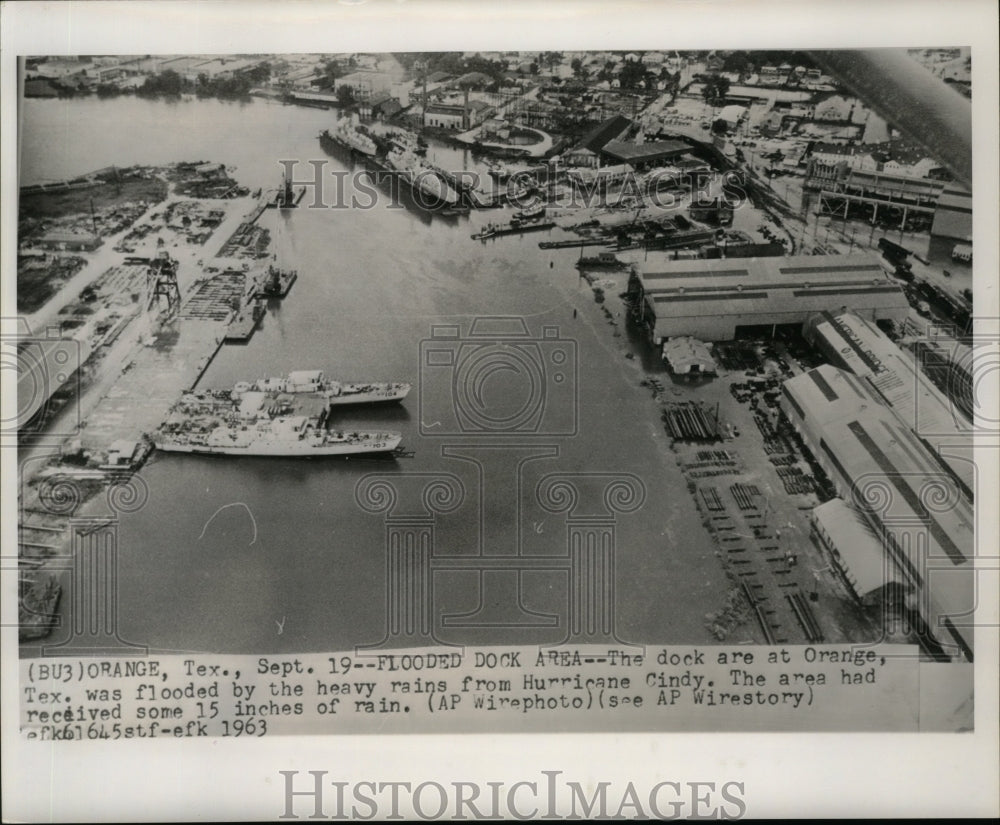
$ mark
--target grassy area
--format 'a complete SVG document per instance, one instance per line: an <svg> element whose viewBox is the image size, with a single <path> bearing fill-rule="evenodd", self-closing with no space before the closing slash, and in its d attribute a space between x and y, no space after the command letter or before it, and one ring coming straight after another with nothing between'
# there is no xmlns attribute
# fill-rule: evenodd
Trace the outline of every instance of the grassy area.
<svg viewBox="0 0 1000 825"><path fill-rule="evenodd" d="M17 311L23 313L33 313L42 306L69 280L85 265L86 260L78 256L53 256L45 263L36 263L28 264L19 262L17 278Z"/></svg>
<svg viewBox="0 0 1000 825"><path fill-rule="evenodd" d="M39 192L22 195L19 204L19 219L57 218L69 215L89 213L92 201L95 210L141 200L153 203L163 201L167 194L167 183L157 178L126 177L125 172L119 182L108 182L89 188L56 192Z"/></svg>

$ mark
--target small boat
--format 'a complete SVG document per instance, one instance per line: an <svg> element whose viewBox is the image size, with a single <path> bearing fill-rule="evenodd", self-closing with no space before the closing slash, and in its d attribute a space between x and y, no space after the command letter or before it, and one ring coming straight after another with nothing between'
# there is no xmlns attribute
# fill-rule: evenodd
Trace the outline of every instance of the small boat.
<svg viewBox="0 0 1000 825"><path fill-rule="evenodd" d="M485 228L478 232L471 235L472 240L486 240L496 236L497 232L497 228L493 225L489 223Z"/></svg>
<svg viewBox="0 0 1000 825"><path fill-rule="evenodd" d="M545 205L541 205L532 209L520 211L514 214L513 219L518 222L538 220L546 215L546 209Z"/></svg>

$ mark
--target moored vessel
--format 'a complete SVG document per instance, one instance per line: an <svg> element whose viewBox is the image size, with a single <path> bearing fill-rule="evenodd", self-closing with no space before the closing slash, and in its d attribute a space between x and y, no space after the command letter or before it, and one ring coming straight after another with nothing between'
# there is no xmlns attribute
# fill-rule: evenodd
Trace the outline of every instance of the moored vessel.
<svg viewBox="0 0 1000 825"><path fill-rule="evenodd" d="M166 419L152 436L153 443L160 451L206 454L290 457L330 456L390 452L398 447L402 437L400 433L389 431L336 430L326 427L330 404L324 395L313 392L294 393L248 390L242 392L208 391L186 393L171 409Z"/></svg>
<svg viewBox="0 0 1000 825"><path fill-rule="evenodd" d="M316 394L324 398L329 405L360 404L401 401L409 392L412 385L402 382L344 382L327 379L321 370L291 371L287 377L274 377L262 379L252 382L241 382L236 384L231 394L235 397L247 392L256 392L298 394Z"/></svg>

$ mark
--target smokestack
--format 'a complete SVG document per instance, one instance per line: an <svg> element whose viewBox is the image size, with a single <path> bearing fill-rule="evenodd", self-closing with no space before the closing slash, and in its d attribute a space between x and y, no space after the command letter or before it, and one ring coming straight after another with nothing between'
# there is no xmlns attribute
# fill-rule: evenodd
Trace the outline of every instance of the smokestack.
<svg viewBox="0 0 1000 825"><path fill-rule="evenodd" d="M469 87L467 84L464 88L464 97L463 120L463 129L467 130L471 127L469 111Z"/></svg>
<svg viewBox="0 0 1000 825"><path fill-rule="evenodd" d="M425 128L427 124L426 109L428 104L427 87L427 69L425 64L422 73L422 89L423 93L422 112L422 124Z"/></svg>

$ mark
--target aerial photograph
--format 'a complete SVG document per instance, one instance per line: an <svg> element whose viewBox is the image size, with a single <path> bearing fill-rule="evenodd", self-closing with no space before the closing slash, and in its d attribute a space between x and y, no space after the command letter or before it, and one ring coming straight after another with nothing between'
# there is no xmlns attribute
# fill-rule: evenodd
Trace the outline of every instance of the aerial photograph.
<svg viewBox="0 0 1000 825"><path fill-rule="evenodd" d="M3 342L17 366L19 655L201 652L257 655L472 645L912 646L923 662L958 667L974 662L974 422L971 49L948 47L843 51L784 50L32 55L19 58L16 339Z"/></svg>

